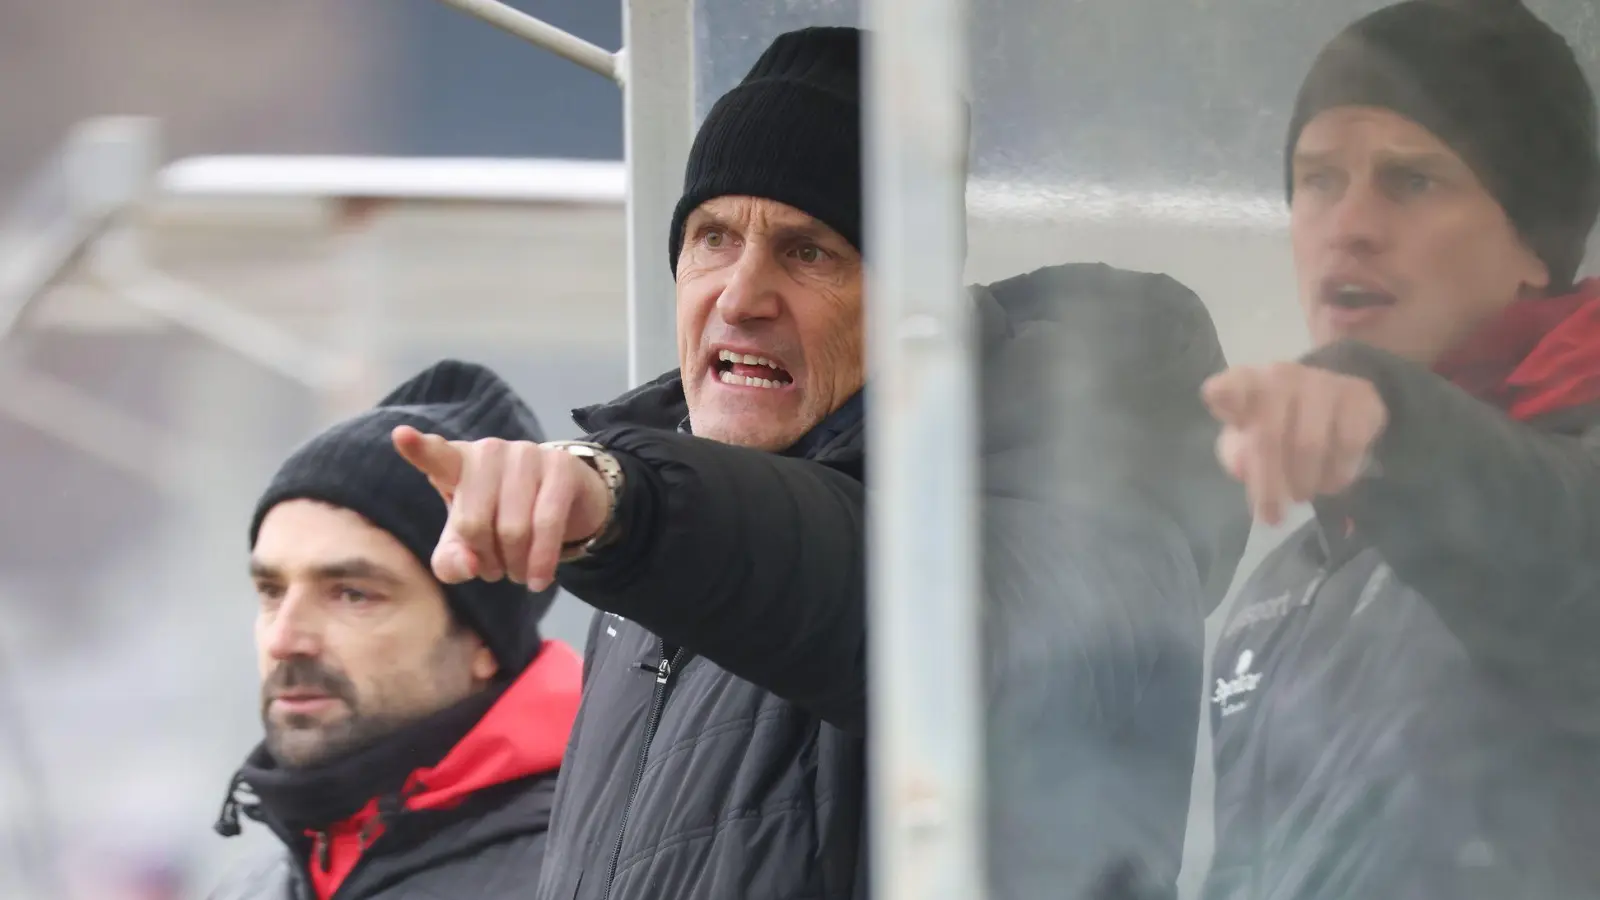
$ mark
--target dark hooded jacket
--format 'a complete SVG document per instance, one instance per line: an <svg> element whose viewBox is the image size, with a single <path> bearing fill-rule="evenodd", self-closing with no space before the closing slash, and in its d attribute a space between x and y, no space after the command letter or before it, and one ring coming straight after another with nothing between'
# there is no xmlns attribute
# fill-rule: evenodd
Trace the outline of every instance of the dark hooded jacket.
<svg viewBox="0 0 1600 900"><path fill-rule="evenodd" d="M1006 739L992 754L990 834L998 897L1169 897L1179 864L1197 727L1204 617L1219 600L1241 553L1248 526L1242 496L1211 460L1215 428L1197 399L1201 381L1224 367L1215 332L1200 301L1173 280L1091 265L1042 270L974 292L982 326L985 630L989 725ZM551 842L538 895L543 900L866 898L865 818L867 725L863 398L853 399L785 454L768 454L688 436L682 385L674 372L607 405L577 411L578 424L617 453L625 472L620 542L561 570L561 584L598 608L585 659L585 693L557 791Z"/></svg>
<svg viewBox="0 0 1600 900"><path fill-rule="evenodd" d="M1600 527L1600 286L1590 282L1568 297L1523 302L1432 372L1361 344L1336 344L1310 355L1309 363L1371 380L1390 412L1371 474L1345 495L1317 502L1315 518L1268 558L1239 595L1220 639L1209 706L1215 735L1217 851L1204 896L1209 900L1467 900L1600 897Z"/></svg>
<svg viewBox="0 0 1600 900"><path fill-rule="evenodd" d="M441 749L437 763L401 775L397 792L372 797L353 814L336 819L319 813L318 804L337 809L352 780L365 778L387 762L383 747L342 760L318 775L326 787L301 779L289 791L263 749L258 748L237 776L219 828L237 833L238 815L265 823L284 844L284 850L236 871L210 896L212 900L440 900L451 898L497 900L527 897L537 882L544 855L556 775L580 696L581 661L571 647L549 640L532 663L516 680L386 738L388 746L401 741L420 747L460 726L466 735ZM328 821L318 828L301 823Z"/></svg>

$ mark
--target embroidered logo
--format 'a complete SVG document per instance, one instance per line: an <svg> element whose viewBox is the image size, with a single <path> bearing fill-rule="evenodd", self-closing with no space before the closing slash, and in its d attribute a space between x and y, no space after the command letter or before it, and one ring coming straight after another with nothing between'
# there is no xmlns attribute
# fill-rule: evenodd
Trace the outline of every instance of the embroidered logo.
<svg viewBox="0 0 1600 900"><path fill-rule="evenodd" d="M1227 638L1253 626L1283 618L1294 610L1309 606L1315 590L1314 587L1297 595L1291 592L1285 592L1261 601L1254 603L1239 610L1225 628L1223 637Z"/></svg>
<svg viewBox="0 0 1600 900"><path fill-rule="evenodd" d="M1251 671L1254 661L1254 654L1247 648L1241 652L1236 661L1232 679L1217 678L1211 701L1221 707L1221 715L1226 717L1242 710L1248 705L1246 701L1235 699L1254 692L1259 688L1262 677L1261 673Z"/></svg>

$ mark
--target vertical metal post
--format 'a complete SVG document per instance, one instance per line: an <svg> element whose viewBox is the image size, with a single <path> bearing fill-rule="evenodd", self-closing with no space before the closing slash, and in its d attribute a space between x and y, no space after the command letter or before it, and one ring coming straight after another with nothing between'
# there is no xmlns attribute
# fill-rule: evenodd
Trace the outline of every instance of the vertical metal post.
<svg viewBox="0 0 1600 900"><path fill-rule="evenodd" d="M388 308L390 295L389 262L383 254L387 242L382 221L385 212L392 210L393 204L365 198L337 198L334 220L334 239L339 248L340 317L325 342L332 356L340 362L333 377L319 386L317 399L322 407L319 424L336 422L370 407L400 375L393 368Z"/></svg>
<svg viewBox="0 0 1600 900"><path fill-rule="evenodd" d="M693 101L693 0L623 0L624 48L618 56L623 75L627 218L629 385L635 385L677 367L674 287L666 259L670 219L679 195L694 126Z"/></svg>
<svg viewBox="0 0 1600 900"><path fill-rule="evenodd" d="M141 201L159 164L162 137L156 120L134 117L109 117L86 120L76 126L55 159L35 178L0 222L0 339L15 327L28 308L107 227L113 219Z"/></svg>
<svg viewBox="0 0 1600 900"><path fill-rule="evenodd" d="M983 849L983 726L980 710L976 345L973 309L960 281L964 254L965 114L962 98L968 65L966 0L868 0L867 213L870 252L868 303L871 573L871 763L874 897L880 900L983 900L987 893Z"/></svg>

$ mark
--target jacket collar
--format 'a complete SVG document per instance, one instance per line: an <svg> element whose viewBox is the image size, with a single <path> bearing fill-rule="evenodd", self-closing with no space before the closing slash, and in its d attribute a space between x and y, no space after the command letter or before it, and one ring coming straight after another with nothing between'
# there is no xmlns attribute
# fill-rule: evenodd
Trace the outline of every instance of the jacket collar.
<svg viewBox="0 0 1600 900"><path fill-rule="evenodd" d="M688 409L679 372L674 369L606 403L579 408L572 411L574 422L588 434L619 426L634 426L691 433L688 423ZM782 454L845 467L858 477L865 444L865 391L859 391Z"/></svg>

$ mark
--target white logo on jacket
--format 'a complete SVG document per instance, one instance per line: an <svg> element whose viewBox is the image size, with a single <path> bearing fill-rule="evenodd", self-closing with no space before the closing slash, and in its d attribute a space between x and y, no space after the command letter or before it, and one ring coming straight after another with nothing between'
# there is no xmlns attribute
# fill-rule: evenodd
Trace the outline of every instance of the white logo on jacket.
<svg viewBox="0 0 1600 900"><path fill-rule="evenodd" d="M1315 589L1315 585L1310 589L1297 596L1288 591L1241 608L1227 625L1223 634L1223 638L1229 638L1246 629L1263 623L1280 619L1298 609L1309 606Z"/></svg>
<svg viewBox="0 0 1600 900"><path fill-rule="evenodd" d="M1229 679L1217 678L1211 701L1221 707L1221 716L1227 716L1243 710L1248 704L1244 701L1235 702L1235 698L1254 692L1259 688L1262 677L1261 673L1251 671L1255 657L1251 650L1245 649L1239 654L1234 667L1234 676Z"/></svg>
<svg viewBox="0 0 1600 900"><path fill-rule="evenodd" d="M615 619L617 623L626 623L628 620L618 614L606 612L603 618L608 636L617 637L617 631L615 625L608 620Z"/></svg>

